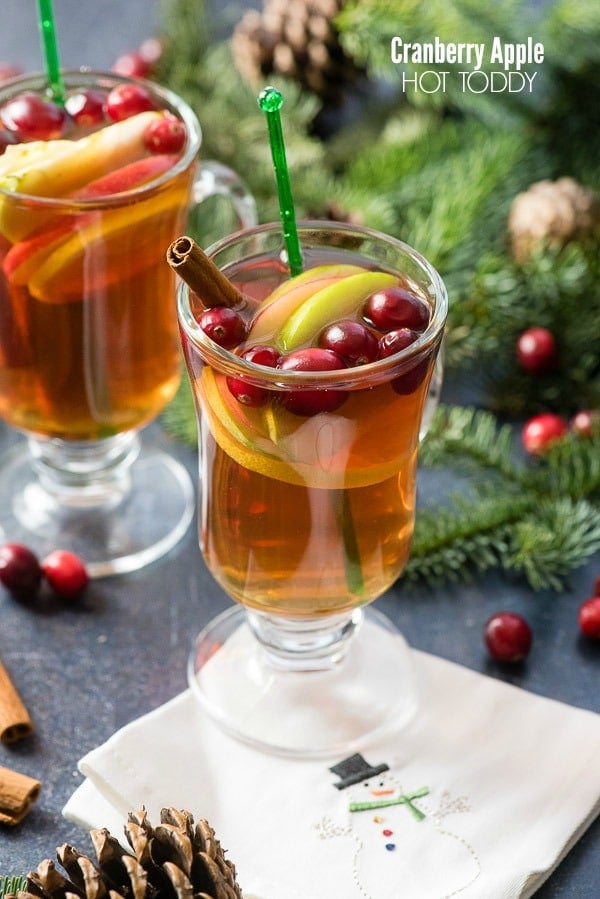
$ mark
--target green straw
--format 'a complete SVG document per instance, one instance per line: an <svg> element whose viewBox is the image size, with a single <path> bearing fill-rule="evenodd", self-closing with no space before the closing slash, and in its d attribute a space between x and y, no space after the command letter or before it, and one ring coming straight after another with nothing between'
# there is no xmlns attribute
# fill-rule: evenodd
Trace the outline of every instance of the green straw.
<svg viewBox="0 0 600 899"><path fill-rule="evenodd" d="M38 0L39 24L43 50L51 97L59 105L64 105L64 90L59 61L52 0Z"/></svg>
<svg viewBox="0 0 600 899"><path fill-rule="evenodd" d="M303 263L297 231L294 207L279 111L283 104L283 95L273 87L267 87L259 93L258 101L259 107L265 112L277 185L280 213L283 229L283 234L288 257L288 262L291 275L295 276L303 271Z"/></svg>

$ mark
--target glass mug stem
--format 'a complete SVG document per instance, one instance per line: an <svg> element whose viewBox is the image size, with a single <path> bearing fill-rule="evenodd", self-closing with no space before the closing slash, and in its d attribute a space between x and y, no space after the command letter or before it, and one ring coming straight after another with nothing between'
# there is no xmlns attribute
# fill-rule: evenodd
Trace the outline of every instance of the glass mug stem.
<svg viewBox="0 0 600 899"><path fill-rule="evenodd" d="M361 609L356 609L351 612L311 619L294 619L270 615L254 610L247 610L248 622L252 632L261 645L268 663L276 668L288 671L313 671L333 669L341 662L350 647L351 642L362 622L363 614Z"/></svg>

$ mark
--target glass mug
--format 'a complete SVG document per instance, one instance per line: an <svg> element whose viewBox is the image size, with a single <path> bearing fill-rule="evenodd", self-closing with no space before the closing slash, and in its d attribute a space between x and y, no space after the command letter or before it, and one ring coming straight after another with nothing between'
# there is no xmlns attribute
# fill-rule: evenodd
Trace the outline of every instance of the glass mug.
<svg viewBox="0 0 600 899"><path fill-rule="evenodd" d="M200 476L199 536L202 553L212 576L239 605L209 624L198 637L190 659L189 682L209 713L229 732L251 744L284 754L313 755L356 748L383 728L408 719L416 707L408 650L392 624L368 606L398 579L409 556L415 516L416 472L419 438L439 391L439 352L447 310L446 290L438 274L417 252L395 239L366 228L320 222L302 223L298 229L305 271L315 266L350 264L393 274L429 305L430 319L425 331L411 345L393 355L351 368L322 371L289 371L254 364L212 342L197 324L198 300L184 283L178 290L178 307L184 350L198 417ZM272 223L229 237L206 252L251 303L261 301L289 277L280 226ZM228 385L246 383L268 398L256 406L240 403ZM325 391L344 398L325 411L309 411L314 397ZM305 414L298 414L298 397L306 397Z"/></svg>
<svg viewBox="0 0 600 899"><path fill-rule="evenodd" d="M122 149L105 140L96 153L106 153L106 190L88 190L58 198L30 195L2 188L3 156L0 160L0 417L27 437L28 454L19 449L0 468L0 537L26 543L41 553L60 546L81 554L93 576L136 569L167 551L185 533L193 513L193 488L184 468L166 455L143 446L138 431L155 419L173 396L180 382L181 357L176 316L172 304L175 278L165 260L165 249L184 227L190 210L209 196L223 193L232 205L241 228L256 223L255 203L236 174L215 161L198 161L202 132L194 112L180 97L159 86L106 73L83 70L63 72L65 91L109 91L117 85L141 83L157 108L167 110L184 123L188 139L177 160L148 180L131 184L110 181L110 172L128 161ZM0 88L0 108L11 98L28 91L45 96L46 76L36 75L9 80ZM53 171L54 177L69 178L71 169L86 162L80 154ZM64 141L50 141L39 158L44 162Z"/></svg>

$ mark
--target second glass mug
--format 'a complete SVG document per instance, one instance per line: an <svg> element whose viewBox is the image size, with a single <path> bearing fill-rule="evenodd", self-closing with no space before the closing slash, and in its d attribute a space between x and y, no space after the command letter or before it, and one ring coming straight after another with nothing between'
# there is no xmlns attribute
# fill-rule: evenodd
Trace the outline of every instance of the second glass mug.
<svg viewBox="0 0 600 899"><path fill-rule="evenodd" d="M84 199L31 196L0 188L0 416L27 437L28 453L18 447L0 468L0 539L26 543L40 554L59 547L80 553L93 576L135 570L171 549L186 531L193 515L194 489L185 469L165 453L145 447L138 432L158 415L174 395L180 379L181 357L176 316L173 309L174 276L165 260L165 248L184 228L190 210L215 193L228 197L240 228L256 224L255 203L236 174L213 160L197 163L203 135L195 113L181 98L160 86L143 82L157 108L167 110L184 122L188 138L179 159L166 171L138 186ZM88 90L105 92L132 80L105 73L86 70L63 72L65 92ZM46 76L37 75L8 80L0 91L0 104L25 91L45 92ZM20 243L32 255L16 272L9 267Z"/></svg>
<svg viewBox="0 0 600 899"><path fill-rule="evenodd" d="M287 755L312 756L351 751L386 728L405 722L415 712L416 698L408 649L392 624L369 605L400 576L409 555L415 515L416 469L419 436L437 400L441 374L439 352L447 310L446 290L438 274L417 252L395 239L366 228L322 222L300 223L298 231L306 271L315 266L349 263L396 275L430 306L430 324L414 343L392 356L352 368L314 372L289 371L257 365L213 343L198 326L198 300L185 284L179 286L178 307L185 355L197 408L200 470L199 536L202 552L212 576L239 605L210 622L197 638L189 663L189 682L209 714L233 735L253 745ZM261 301L289 277L280 225L270 224L224 239L206 252L249 301ZM289 395L312 395L321 390L340 391L345 398L337 408L324 412L290 411ZM265 391L266 401L254 407L240 403L227 383L233 379Z"/></svg>

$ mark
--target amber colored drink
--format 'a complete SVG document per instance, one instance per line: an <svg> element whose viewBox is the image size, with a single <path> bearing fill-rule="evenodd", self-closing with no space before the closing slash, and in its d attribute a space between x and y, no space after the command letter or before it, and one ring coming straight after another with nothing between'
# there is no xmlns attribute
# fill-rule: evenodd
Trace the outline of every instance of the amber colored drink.
<svg viewBox="0 0 600 899"><path fill-rule="evenodd" d="M339 409L303 417L286 410L280 400L286 389L295 389L276 371L261 371L257 381L273 390L270 401L256 409L242 405L229 391L223 358L212 358L207 341L194 341L184 332L184 348L201 422L201 491L200 546L212 574L232 597L250 608L289 618L312 618L343 612L377 598L396 580L408 559L415 515L415 477L420 423L440 336L409 362L389 360L376 371L370 366L324 374L332 376L330 386L347 389L347 397ZM260 299L270 293L282 278L279 263L263 258L223 269L245 294ZM405 394L394 391L394 380L416 363L426 370L415 389ZM314 251L310 263L322 265L336 260L335 249ZM345 252L343 261L374 268L373 263Z"/></svg>
<svg viewBox="0 0 600 899"><path fill-rule="evenodd" d="M110 190L110 176L118 172L138 172L142 150L131 167L132 147L105 149L114 155L103 169L92 153L94 185L82 184L67 189L64 196L39 196L3 190L0 223L0 415L13 427L38 436L73 441L94 441L141 427L156 417L175 393L180 377L180 355L177 323L172 301L174 279L164 260L165 248L185 226L199 141L189 121L188 148L175 155L142 159L141 170L148 159L158 170L139 182L121 183L117 177L115 193ZM72 125L66 137L73 142L94 131ZM157 95L155 109L175 115L177 111ZM69 158L59 174L79 163ZM90 76L88 86L98 89L99 84ZM0 173L5 158L0 154ZM106 78L106 92L112 83Z"/></svg>

